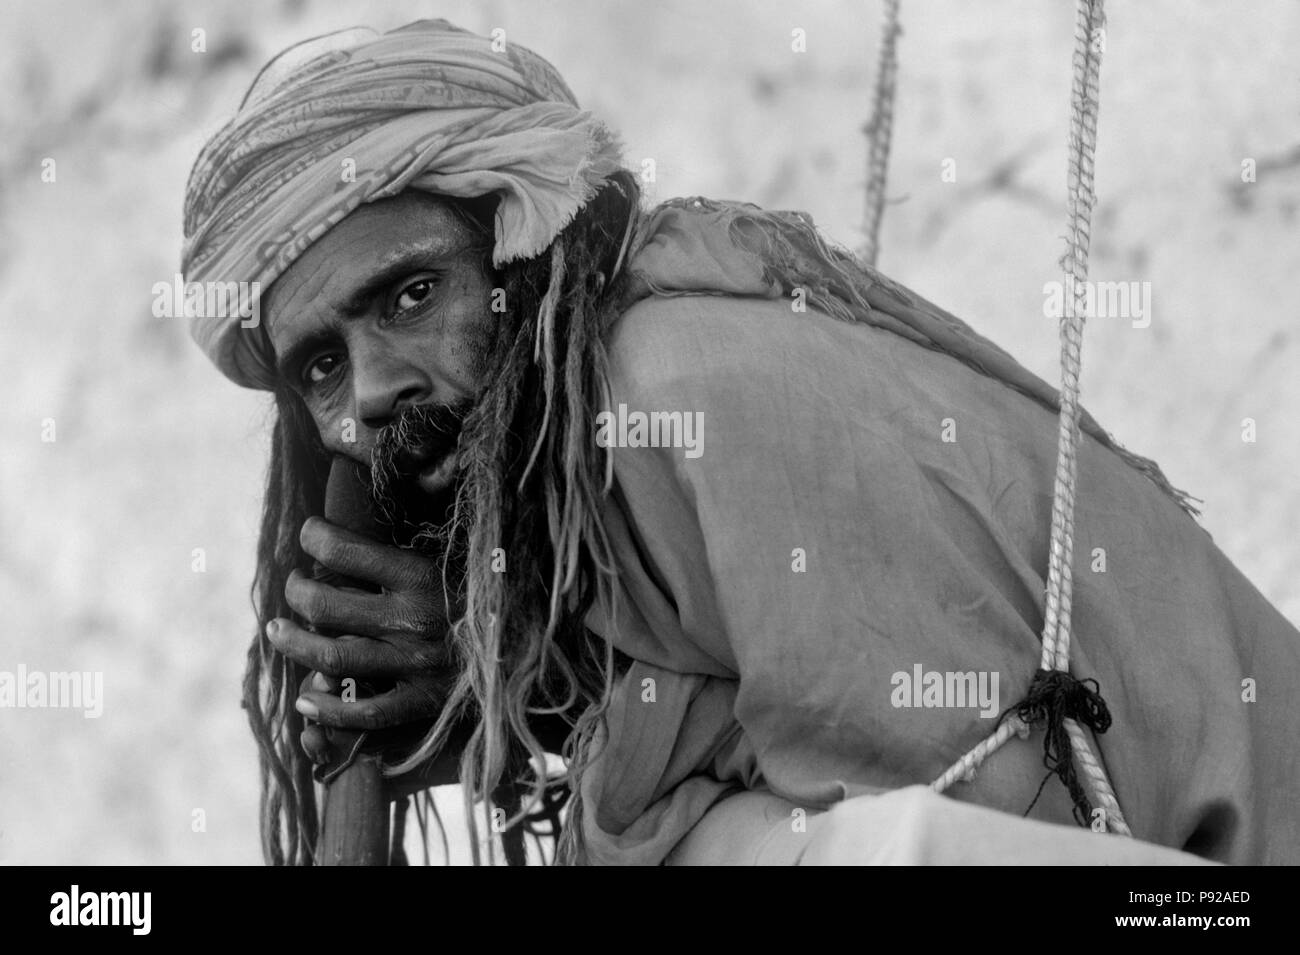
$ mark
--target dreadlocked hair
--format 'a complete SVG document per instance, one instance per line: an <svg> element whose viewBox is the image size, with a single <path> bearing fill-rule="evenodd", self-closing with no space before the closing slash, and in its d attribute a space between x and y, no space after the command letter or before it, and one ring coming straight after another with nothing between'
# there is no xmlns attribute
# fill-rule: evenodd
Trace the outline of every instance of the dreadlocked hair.
<svg viewBox="0 0 1300 955"><path fill-rule="evenodd" d="M617 316L626 281L622 265L639 216L640 193L633 175L622 170L609 178L542 255L497 269L494 282L505 292L505 310L495 327L485 387L464 424L459 444L457 493L451 519L438 533L449 602L464 608L446 635L458 676L434 726L413 750L384 770L399 775L438 755L458 727L473 726L460 760L473 862L481 864L477 802L492 833L518 825L538 806L553 819L557 787L574 793L556 862L581 858L578 787L583 772L598 755L596 745L616 679L627 660L582 625L585 615L598 600L613 613L615 561L599 512L613 481L612 451L595 445L595 415L610 404L604 334ZM270 864L311 864L319 825L310 761L297 742L305 722L292 706L306 670L278 653L264 636L264 625L275 616L295 617L282 592L290 571L312 565L297 540L303 521L322 510L329 462L310 416L294 391L276 392L276 413L253 596L260 627L249 650L243 699L258 746L262 788L261 825L264 854ZM548 779L544 753L530 720L560 717L569 729L563 777ZM491 207L460 203L462 215L490 231ZM510 809L505 819L492 819L493 801ZM487 839L488 863L496 861L493 839ZM495 572L502 551L507 562L506 573Z"/></svg>
<svg viewBox="0 0 1300 955"><path fill-rule="evenodd" d="M264 631L267 623L278 616L302 621L285 600L285 583L295 568L309 573L312 561L299 544L299 530L310 515L322 513L329 460L307 409L294 393L286 389L276 392L276 409L252 597L259 626L247 653L242 702L259 752L261 838L265 859L272 865L310 865L319 828L311 763L297 743L306 723L292 705L307 670L271 646Z"/></svg>

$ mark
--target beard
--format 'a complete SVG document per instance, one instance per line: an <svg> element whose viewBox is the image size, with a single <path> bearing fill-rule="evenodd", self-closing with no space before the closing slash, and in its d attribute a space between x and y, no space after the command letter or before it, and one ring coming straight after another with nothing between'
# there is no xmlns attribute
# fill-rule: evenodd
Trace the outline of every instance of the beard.
<svg viewBox="0 0 1300 955"><path fill-rule="evenodd" d="M407 407L378 433L371 457L371 496L376 512L392 529L394 544L415 549L431 556L440 550L441 533L451 520L459 477L446 487L432 494L420 486L419 476L444 462L456 453L464 422L474 405L471 399L449 404L429 404Z"/></svg>

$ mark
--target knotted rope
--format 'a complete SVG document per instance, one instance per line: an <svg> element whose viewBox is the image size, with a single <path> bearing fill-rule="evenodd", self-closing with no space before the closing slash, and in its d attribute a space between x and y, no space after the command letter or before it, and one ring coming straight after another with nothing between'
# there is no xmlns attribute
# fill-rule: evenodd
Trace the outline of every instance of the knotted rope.
<svg viewBox="0 0 1300 955"><path fill-rule="evenodd" d="M878 69L874 92L872 116L863 129L868 139L867 183L864 216L865 242L859 254L869 266L875 267L879 248L879 233L885 201L885 189L892 134L893 109L896 87L897 63L897 38L902 33L899 21L899 0L885 0L883 30L877 64Z"/></svg>
<svg viewBox="0 0 1300 955"><path fill-rule="evenodd" d="M1100 32L1104 23L1104 0L1078 0L1068 146L1069 230L1067 250L1060 261L1066 283L1065 308L1060 323L1062 389L1060 399L1057 464L1053 495L1048 576L1040 668L1024 700L1005 713L994 733L963 756L930 785L940 793L959 779L969 781L980 764L1014 735L1026 738L1032 724L1045 720L1044 765L1063 780L1085 825L1095 802L1103 811L1103 829L1131 835L1107 776L1081 723L1101 734L1110 726L1110 716L1093 680L1079 681L1068 673L1072 614L1072 573L1079 431L1079 383L1084 318L1076 306L1086 287L1088 267L1097 122L1099 107Z"/></svg>

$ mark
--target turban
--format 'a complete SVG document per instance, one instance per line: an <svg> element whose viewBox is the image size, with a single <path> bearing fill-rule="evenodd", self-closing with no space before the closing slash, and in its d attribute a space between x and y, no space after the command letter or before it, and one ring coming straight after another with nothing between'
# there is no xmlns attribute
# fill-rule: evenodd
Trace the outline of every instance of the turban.
<svg viewBox="0 0 1300 955"><path fill-rule="evenodd" d="M619 165L619 145L609 129L580 108L555 67L522 46L492 41L439 20L425 20L381 35L369 30L343 31L290 48L262 69L236 115L202 149L191 172L185 199L182 269L187 283L257 282L262 292L315 241L360 205L413 189L454 197L499 196L492 256L495 267L541 254ZM221 371L242 386L271 389L275 382L273 355L263 329L245 326L238 316L191 315L190 334Z"/></svg>

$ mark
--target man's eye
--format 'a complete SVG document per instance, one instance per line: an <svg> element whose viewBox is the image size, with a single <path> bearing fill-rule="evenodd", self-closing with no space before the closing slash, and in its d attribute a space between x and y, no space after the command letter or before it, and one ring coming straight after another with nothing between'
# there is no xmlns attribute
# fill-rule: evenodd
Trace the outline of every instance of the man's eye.
<svg viewBox="0 0 1300 955"><path fill-rule="evenodd" d="M312 385L317 384L329 377L338 365L340 358L336 355L324 355L311 362L304 370L303 377L305 382Z"/></svg>
<svg viewBox="0 0 1300 955"><path fill-rule="evenodd" d="M397 311L406 311L416 307L428 298L435 286L435 279L425 278L410 283L403 287L394 301L394 306Z"/></svg>

